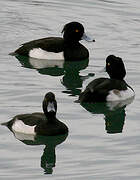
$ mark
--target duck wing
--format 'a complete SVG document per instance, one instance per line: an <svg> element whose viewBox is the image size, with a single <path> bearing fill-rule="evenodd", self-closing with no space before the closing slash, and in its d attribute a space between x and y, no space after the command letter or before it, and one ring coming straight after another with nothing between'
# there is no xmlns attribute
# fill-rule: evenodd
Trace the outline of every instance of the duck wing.
<svg viewBox="0 0 140 180"><path fill-rule="evenodd" d="M105 102L106 100L106 96L110 93L108 92L114 89L121 90L125 90L127 89L127 85L126 85L125 81L118 80L106 78L99 78L97 79L96 79L89 83L84 92L82 93L81 94L79 98L80 102Z"/></svg>
<svg viewBox="0 0 140 180"><path fill-rule="evenodd" d="M37 124L41 121L45 121L45 115L42 113L34 113L30 114L24 114L18 115L14 117L14 120L18 120L16 119L21 120L25 123L24 124L31 126L33 126Z"/></svg>
<svg viewBox="0 0 140 180"><path fill-rule="evenodd" d="M29 51L35 48L40 48L44 50L49 52L53 52L57 53L63 51L64 49L64 42L63 38L57 37L47 37L49 38L44 38L27 42L21 45L21 47L16 50L15 53L15 54L24 55L28 56L29 55Z"/></svg>

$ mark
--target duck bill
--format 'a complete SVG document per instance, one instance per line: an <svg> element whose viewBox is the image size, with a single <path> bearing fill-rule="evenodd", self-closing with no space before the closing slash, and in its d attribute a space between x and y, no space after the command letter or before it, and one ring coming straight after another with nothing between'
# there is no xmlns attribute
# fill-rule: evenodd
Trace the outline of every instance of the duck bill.
<svg viewBox="0 0 140 180"><path fill-rule="evenodd" d="M50 112L56 112L55 107L53 102L49 102L47 107L47 111Z"/></svg>
<svg viewBox="0 0 140 180"><path fill-rule="evenodd" d="M86 40L88 42L95 42L95 38L94 40L93 38L88 36L88 35L85 34L87 33L84 33L81 39L84 40Z"/></svg>

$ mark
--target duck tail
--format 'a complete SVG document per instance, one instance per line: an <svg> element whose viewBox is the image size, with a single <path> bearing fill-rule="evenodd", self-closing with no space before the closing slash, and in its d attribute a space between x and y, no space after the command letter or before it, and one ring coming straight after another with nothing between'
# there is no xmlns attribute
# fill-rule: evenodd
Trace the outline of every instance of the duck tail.
<svg viewBox="0 0 140 180"><path fill-rule="evenodd" d="M8 126L8 122L3 122L5 123L0 123L0 125L4 126Z"/></svg>
<svg viewBox="0 0 140 180"><path fill-rule="evenodd" d="M9 55L14 56L18 55L17 54L16 52L12 52L10 53L9 54Z"/></svg>

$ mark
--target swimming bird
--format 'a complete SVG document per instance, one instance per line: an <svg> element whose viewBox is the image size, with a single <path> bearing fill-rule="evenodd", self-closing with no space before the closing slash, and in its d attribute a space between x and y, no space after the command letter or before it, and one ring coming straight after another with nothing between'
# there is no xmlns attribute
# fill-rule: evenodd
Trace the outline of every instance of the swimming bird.
<svg viewBox="0 0 140 180"><path fill-rule="evenodd" d="M36 112L31 114L21 114L17 115L11 120L5 123L0 124L2 125L6 125L12 132L17 132L25 134L41 135L52 136L57 135L64 134L68 132L68 128L63 122L59 121L56 117L57 107L57 103L55 99L55 95L51 92L48 92L45 96L42 105L44 113L40 113Z"/></svg>
<svg viewBox="0 0 140 180"><path fill-rule="evenodd" d="M80 40L85 39L86 41L90 41L94 42L95 41L93 38L89 38L85 33L84 28L82 24L78 22L71 22L67 24L66 24L63 29L62 31L63 35L63 38L59 37L49 37L30 41L23 44L16 50L12 53L9 54L13 55L18 56L18 55L30 57L40 59L64 59L68 61L83 60L89 57L89 52L87 48L85 47L80 43L79 42Z"/></svg>
<svg viewBox="0 0 140 180"><path fill-rule="evenodd" d="M113 55L109 55L106 59L106 68L105 66L106 71L110 77L111 78L99 78L95 79L87 85L87 86L84 91L80 94L79 99L79 100L81 103L86 102L92 103L97 102L118 101L125 100L131 98L135 95L134 90L128 85L124 79L126 72L124 64L122 59Z"/></svg>

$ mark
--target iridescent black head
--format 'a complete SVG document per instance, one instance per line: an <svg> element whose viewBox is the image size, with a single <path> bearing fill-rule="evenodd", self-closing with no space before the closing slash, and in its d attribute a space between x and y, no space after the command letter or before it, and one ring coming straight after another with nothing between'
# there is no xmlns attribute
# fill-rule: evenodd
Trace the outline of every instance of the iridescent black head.
<svg viewBox="0 0 140 180"><path fill-rule="evenodd" d="M48 117L54 117L56 115L57 109L57 103L55 99L55 95L51 92L48 92L45 96L43 102L43 110L47 118Z"/></svg>
<svg viewBox="0 0 140 180"><path fill-rule="evenodd" d="M63 34L64 40L69 41L77 41L81 40L82 37L84 33L84 28L82 24L77 22L71 22L67 24L66 24L63 29L62 32L63 33L65 34Z"/></svg>
<svg viewBox="0 0 140 180"><path fill-rule="evenodd" d="M125 78L126 72L125 67L123 62L121 58L119 57L117 57L113 55L109 55L106 59L106 72L109 74L110 78L115 79L123 80L124 76Z"/></svg>
<svg viewBox="0 0 140 180"><path fill-rule="evenodd" d="M77 22L71 22L67 24L66 24L63 29L62 31L64 40L66 41L73 42L77 42L83 39L90 42L95 42L95 40L94 39L89 37L85 34L83 25L81 23Z"/></svg>

